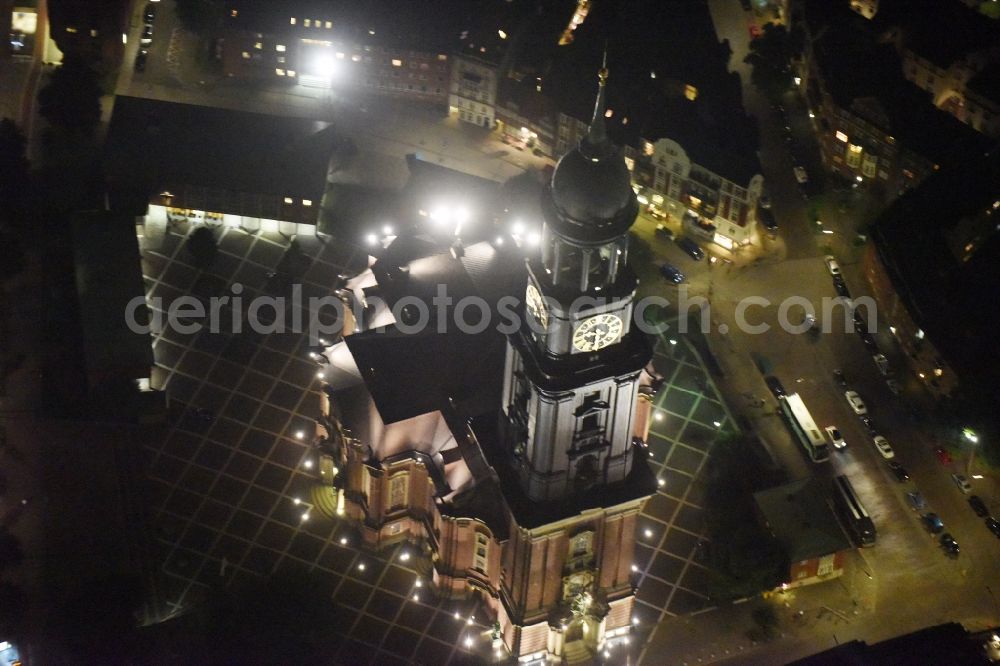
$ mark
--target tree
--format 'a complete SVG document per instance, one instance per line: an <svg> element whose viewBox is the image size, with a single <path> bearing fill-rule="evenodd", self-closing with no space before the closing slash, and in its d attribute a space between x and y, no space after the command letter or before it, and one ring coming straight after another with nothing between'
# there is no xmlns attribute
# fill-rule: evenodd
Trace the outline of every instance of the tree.
<svg viewBox="0 0 1000 666"><path fill-rule="evenodd" d="M213 263L218 251L218 246L212 229L206 226L201 226L191 233L188 240L187 247L196 267L203 270L207 269Z"/></svg>
<svg viewBox="0 0 1000 666"><path fill-rule="evenodd" d="M792 85L791 59L801 52L801 38L799 32L791 33L782 25L769 23L764 26L762 35L750 41L749 54L744 58L744 62L752 66L751 81L771 102L777 102Z"/></svg>
<svg viewBox="0 0 1000 666"><path fill-rule="evenodd" d="M177 18L187 30L204 36L216 28L222 15L222 5L214 0L176 0L175 6Z"/></svg>
<svg viewBox="0 0 1000 666"><path fill-rule="evenodd" d="M90 136L98 125L101 113L100 98L102 91L96 73L80 57L68 57L61 66L52 73L48 84L38 94L39 112L53 127L73 135L82 136Z"/></svg>

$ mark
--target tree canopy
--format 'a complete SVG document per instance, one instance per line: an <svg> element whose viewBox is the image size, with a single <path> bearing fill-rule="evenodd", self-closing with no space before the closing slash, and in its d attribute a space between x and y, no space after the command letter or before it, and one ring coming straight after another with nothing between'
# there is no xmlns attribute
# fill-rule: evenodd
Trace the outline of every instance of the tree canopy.
<svg viewBox="0 0 1000 666"><path fill-rule="evenodd" d="M99 123L101 114L100 99L102 92L96 72L80 57L67 57L63 64L52 73L48 83L38 94L39 112L53 127L71 134L87 136L93 133Z"/></svg>
<svg viewBox="0 0 1000 666"><path fill-rule="evenodd" d="M222 5L216 0L176 0L175 6L177 18L187 30L202 35L206 35L216 28L222 15Z"/></svg>
<svg viewBox="0 0 1000 666"><path fill-rule="evenodd" d="M768 23L764 25L762 34L750 42L748 55L743 60L752 66L751 81L768 99L775 103L792 85L793 76L791 60L801 52L802 44L798 31L790 33L783 25Z"/></svg>

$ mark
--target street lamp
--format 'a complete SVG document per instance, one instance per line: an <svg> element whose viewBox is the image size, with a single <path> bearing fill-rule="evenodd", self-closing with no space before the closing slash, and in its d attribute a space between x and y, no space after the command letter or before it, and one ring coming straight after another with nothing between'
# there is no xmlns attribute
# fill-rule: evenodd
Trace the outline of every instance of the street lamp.
<svg viewBox="0 0 1000 666"><path fill-rule="evenodd" d="M972 444L972 448L967 465L966 476L971 476L973 464L980 440L978 434L970 428L964 428L962 432L964 438Z"/></svg>

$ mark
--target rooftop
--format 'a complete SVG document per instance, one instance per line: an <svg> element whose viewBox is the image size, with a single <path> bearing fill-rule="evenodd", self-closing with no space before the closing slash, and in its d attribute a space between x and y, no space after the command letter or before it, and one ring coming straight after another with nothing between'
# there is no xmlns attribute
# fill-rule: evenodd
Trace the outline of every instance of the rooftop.
<svg viewBox="0 0 1000 666"><path fill-rule="evenodd" d="M268 194L320 201L323 194L330 158L341 142L330 124L309 119L266 115L225 109L121 96L116 98L105 146L104 160L113 194L144 193L144 198L165 188L191 186L252 195Z"/></svg>
<svg viewBox="0 0 1000 666"><path fill-rule="evenodd" d="M754 493L755 504L767 527L785 549L790 561L795 562L828 555L852 547L827 501L829 494L821 480L814 476Z"/></svg>
<svg viewBox="0 0 1000 666"><path fill-rule="evenodd" d="M903 46L939 67L946 68L966 55L978 52L1000 44L1000 24L960 0L881 0L875 19L875 25L883 28L898 27L903 31Z"/></svg>
<svg viewBox="0 0 1000 666"><path fill-rule="evenodd" d="M873 644L855 640L793 662L793 666L836 666L847 664L858 666L875 666L885 664L899 664L912 663L916 654L923 663L990 664L983 649L985 637L972 635L959 623L950 623L930 627Z"/></svg>
<svg viewBox="0 0 1000 666"><path fill-rule="evenodd" d="M1000 63L993 63L988 65L969 80L967 86L969 91L982 98L989 100L995 105L1000 105Z"/></svg>

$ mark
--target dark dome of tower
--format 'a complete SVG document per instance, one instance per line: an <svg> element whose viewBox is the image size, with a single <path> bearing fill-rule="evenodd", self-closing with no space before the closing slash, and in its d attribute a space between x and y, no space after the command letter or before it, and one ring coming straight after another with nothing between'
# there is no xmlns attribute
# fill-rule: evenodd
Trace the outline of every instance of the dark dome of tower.
<svg viewBox="0 0 1000 666"><path fill-rule="evenodd" d="M604 84L607 70L602 70L600 87L593 119L588 134L576 147L561 158L556 166L548 193L543 204L547 212L546 223L561 236L586 243L599 243L608 241L626 232L636 217L638 206L622 152L607 139L604 124Z"/></svg>

